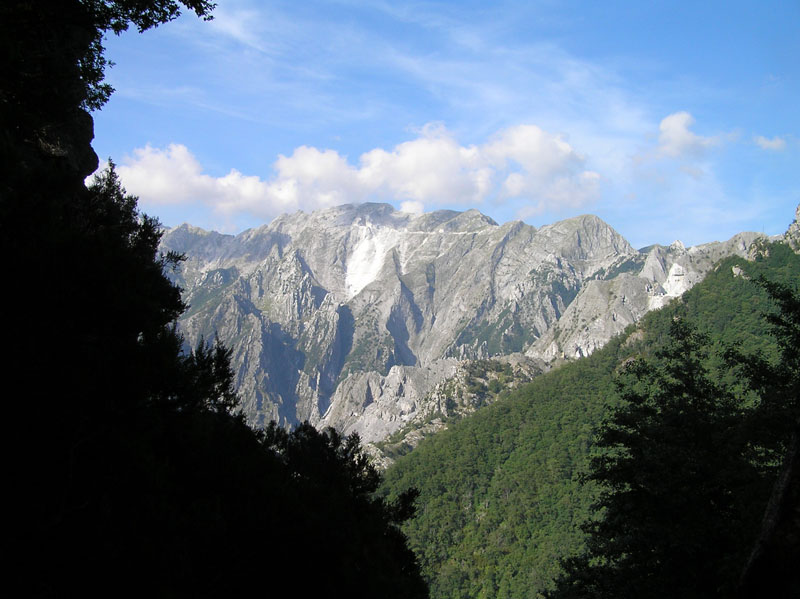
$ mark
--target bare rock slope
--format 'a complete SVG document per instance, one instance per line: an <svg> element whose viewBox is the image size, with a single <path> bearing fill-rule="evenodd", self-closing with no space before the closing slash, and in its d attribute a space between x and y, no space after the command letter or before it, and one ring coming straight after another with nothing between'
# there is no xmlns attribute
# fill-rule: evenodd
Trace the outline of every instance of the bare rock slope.
<svg viewBox="0 0 800 599"><path fill-rule="evenodd" d="M580 216L536 229L519 221L500 225L477 211L441 211L417 215L395 211L390 205L369 203L281 216L271 223L232 237L183 225L165 232L162 248L183 253L188 257L175 277L191 307L178 323L189 345L217 336L232 349L238 387L248 419L260 426L272 419L286 425L308 420L314 424L359 432L366 441L380 441L431 412L437 389L469 361L514 354L544 369L547 363L588 355L651 309L657 308L698 282L718 259L733 254L744 255L758 234L743 233L726 242L685 248L679 243L636 250L611 227L595 216Z"/></svg>

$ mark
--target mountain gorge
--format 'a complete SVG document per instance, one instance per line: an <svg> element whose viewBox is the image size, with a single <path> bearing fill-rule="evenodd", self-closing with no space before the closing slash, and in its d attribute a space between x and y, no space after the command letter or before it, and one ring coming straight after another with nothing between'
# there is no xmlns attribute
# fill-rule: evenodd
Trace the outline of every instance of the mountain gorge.
<svg viewBox="0 0 800 599"><path fill-rule="evenodd" d="M537 228L518 221L500 225L477 211L440 211L418 215L395 211L390 205L369 203L281 216L269 224L231 236L183 225L165 232L161 250L181 252L187 258L173 274L190 308L178 323L188 345L217 336L232 349L237 386L249 421L261 427L273 419L286 426L307 420L317 426L333 426L346 433L358 432L366 442L377 442L436 413L448 412L442 390L452 381L462 380L471 361L502 357L523 381L562 361L589 355L650 310L659 307L699 282L717 260L730 255L745 256L758 233L742 233L727 241L686 248L679 242L637 250L600 218L585 215Z"/></svg>

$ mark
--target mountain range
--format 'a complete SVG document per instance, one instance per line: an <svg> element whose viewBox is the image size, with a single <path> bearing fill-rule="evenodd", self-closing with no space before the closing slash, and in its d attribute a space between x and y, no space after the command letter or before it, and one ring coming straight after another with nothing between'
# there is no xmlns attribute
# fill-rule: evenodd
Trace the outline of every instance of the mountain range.
<svg viewBox="0 0 800 599"><path fill-rule="evenodd" d="M165 231L160 249L184 254L185 259L173 275L190 307L178 323L188 346L217 337L231 349L237 387L248 421L259 427L275 419L280 425L293 425L306 420L317 426L333 426L345 433L358 432L365 442L378 442L454 409L452 395L442 391L461 384L461 398L474 361L494 360L511 380L525 380L561 362L589 355L649 311L661 307L699 282L718 260L733 255L745 257L761 233L741 233L724 242L714 242L687 248L679 240L668 246L655 245L637 250L600 217L583 215L538 228L516 221L500 225L476 210L413 214L396 211L388 204L364 203L280 216L271 223L233 236L203 230L186 224ZM785 239L800 243L800 207Z"/></svg>

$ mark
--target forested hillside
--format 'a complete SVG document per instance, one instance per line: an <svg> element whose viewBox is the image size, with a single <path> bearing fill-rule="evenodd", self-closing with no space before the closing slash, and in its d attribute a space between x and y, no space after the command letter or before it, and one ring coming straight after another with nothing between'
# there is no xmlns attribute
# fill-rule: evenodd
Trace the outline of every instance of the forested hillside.
<svg viewBox="0 0 800 599"><path fill-rule="evenodd" d="M432 597L511 597L534 596L549 588L561 570L559 559L581 552L585 539L580 527L593 514L592 505L598 498L597 484L581 481L589 471L594 433L610 409L619 404L615 383L622 365L636 357L652 358L670 339L670 327L678 316L709 338L707 358L703 361L711 376L738 398L743 409L756 400L737 377L741 373L722 357L726 349L736 346L741 355L755 354L774 364L779 350L763 316L774 308L766 291L753 281L762 275L768 280L786 283L795 289L800 275L800 257L783 244L762 246L752 262L739 258L724 259L705 280L670 305L645 317L639 326L632 327L590 357L571 363L540 377L508 397L426 441L387 471L383 492L390 496L411 485L420 489L418 517L404 525L431 587ZM759 523L764 504L752 517ZM743 547L755 540L750 537L740 539Z"/></svg>

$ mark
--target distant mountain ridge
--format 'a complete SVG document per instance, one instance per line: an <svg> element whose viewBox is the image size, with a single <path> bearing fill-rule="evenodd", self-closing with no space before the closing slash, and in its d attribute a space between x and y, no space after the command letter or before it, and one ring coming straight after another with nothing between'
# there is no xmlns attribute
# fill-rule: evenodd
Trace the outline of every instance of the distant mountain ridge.
<svg viewBox="0 0 800 599"><path fill-rule="evenodd" d="M365 441L379 441L432 412L432 390L457 374L467 360L514 355L532 371L562 360L588 355L651 309L659 307L699 281L718 259L734 254L744 257L760 233L741 233L730 240L686 248L680 243L637 250L597 216L583 215L538 228L516 221L501 225L476 210L431 212L419 215L397 212L391 205L366 203L280 216L269 224L231 236L183 225L166 231L161 248L186 254L186 260L174 275L191 307L178 323L189 344L217 336L232 349L238 387L248 419L259 426L273 419L285 425L307 420L318 426L334 426L344 432L358 431Z"/></svg>

